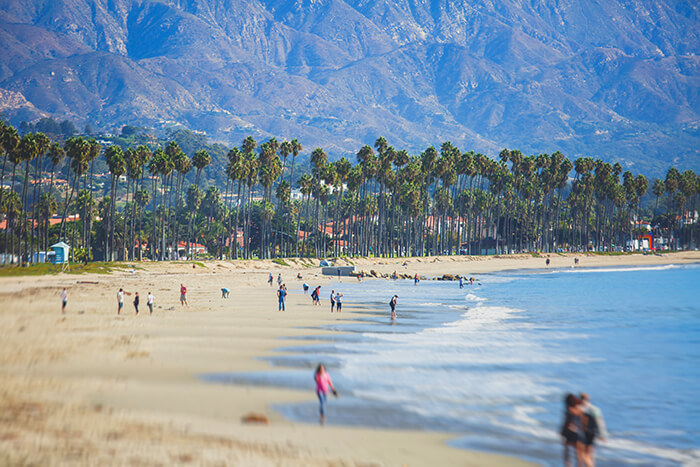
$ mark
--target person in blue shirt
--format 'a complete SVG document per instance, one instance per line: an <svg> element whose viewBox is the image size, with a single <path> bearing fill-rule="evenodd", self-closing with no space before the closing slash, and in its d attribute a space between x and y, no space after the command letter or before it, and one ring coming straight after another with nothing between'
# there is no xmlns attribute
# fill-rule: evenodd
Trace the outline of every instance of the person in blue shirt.
<svg viewBox="0 0 700 467"><path fill-rule="evenodd" d="M285 311L285 299L287 292L282 284L280 286L277 292L278 300L278 311Z"/></svg>

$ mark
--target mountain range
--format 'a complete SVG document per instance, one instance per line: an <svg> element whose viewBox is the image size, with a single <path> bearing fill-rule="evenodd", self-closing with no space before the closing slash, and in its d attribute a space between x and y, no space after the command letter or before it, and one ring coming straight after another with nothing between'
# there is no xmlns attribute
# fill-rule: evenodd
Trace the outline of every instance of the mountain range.
<svg viewBox="0 0 700 467"><path fill-rule="evenodd" d="M572 158L584 155L617 161L634 170L658 173L672 165L700 170L700 4L691 0L431 0L0 0L0 112L13 123L48 116L109 128L127 124L160 127L179 126L205 131L213 139L236 145L246 136L300 139L307 151L320 145L332 156L351 154L382 135L394 146L414 153L448 140L463 150L474 150L493 156L506 146L530 153L561 151Z"/></svg>

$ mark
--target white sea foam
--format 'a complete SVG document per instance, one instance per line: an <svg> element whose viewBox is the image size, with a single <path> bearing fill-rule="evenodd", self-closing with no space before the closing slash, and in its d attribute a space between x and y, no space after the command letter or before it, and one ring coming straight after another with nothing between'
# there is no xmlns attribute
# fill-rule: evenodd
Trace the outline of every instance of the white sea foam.
<svg viewBox="0 0 700 467"><path fill-rule="evenodd" d="M465 296L465 300L479 302L488 300L486 298L480 297L474 294L470 293Z"/></svg>
<svg viewBox="0 0 700 467"><path fill-rule="evenodd" d="M619 272L651 271L675 269L679 267L678 265L670 264L669 265L653 266L626 267L614 268L578 268L562 270L559 272L568 273L596 273Z"/></svg>

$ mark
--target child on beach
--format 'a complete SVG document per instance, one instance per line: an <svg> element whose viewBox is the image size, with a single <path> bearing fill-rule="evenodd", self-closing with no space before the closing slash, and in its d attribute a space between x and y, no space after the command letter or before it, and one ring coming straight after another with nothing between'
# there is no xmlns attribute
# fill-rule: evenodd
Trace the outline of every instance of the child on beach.
<svg viewBox="0 0 700 467"><path fill-rule="evenodd" d="M65 310L67 303L67 291L64 287L61 293L62 305L62 314L65 314Z"/></svg>
<svg viewBox="0 0 700 467"><path fill-rule="evenodd" d="M187 288L181 282L180 293L180 301L182 306L188 306L187 295Z"/></svg>
<svg viewBox="0 0 700 467"><path fill-rule="evenodd" d="M329 389L332 391L333 395L337 397L337 392L334 387L329 374L327 373L323 364L319 364L316 370L314 378L316 385L316 393L320 403L320 424L325 425L325 406Z"/></svg>
<svg viewBox="0 0 700 467"><path fill-rule="evenodd" d="M154 301L154 297L151 291L149 291L147 295L147 305L149 308L149 314L152 314L153 312Z"/></svg>
<svg viewBox="0 0 700 467"><path fill-rule="evenodd" d="M395 310L397 302L398 295L394 295L390 301L389 303L391 310L391 317L392 321L396 319L396 312Z"/></svg>

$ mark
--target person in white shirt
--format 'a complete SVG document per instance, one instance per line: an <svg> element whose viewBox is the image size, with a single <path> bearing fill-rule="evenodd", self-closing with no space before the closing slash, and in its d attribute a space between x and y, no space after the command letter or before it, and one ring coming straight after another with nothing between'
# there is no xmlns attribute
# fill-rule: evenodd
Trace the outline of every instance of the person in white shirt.
<svg viewBox="0 0 700 467"><path fill-rule="evenodd" d="M149 308L150 312L151 315L153 311L154 300L154 297L150 291L149 291L147 295L147 304Z"/></svg>
<svg viewBox="0 0 700 467"><path fill-rule="evenodd" d="M118 313L119 315L122 308L123 308L124 302L124 292L122 288L120 288L117 294L118 308Z"/></svg>
<svg viewBox="0 0 700 467"><path fill-rule="evenodd" d="M67 302L67 291L64 287L61 293L62 305L62 312L64 315Z"/></svg>
<svg viewBox="0 0 700 467"><path fill-rule="evenodd" d="M343 294L339 292L338 292L335 297L336 308L337 312L341 312L342 310L342 300Z"/></svg>

